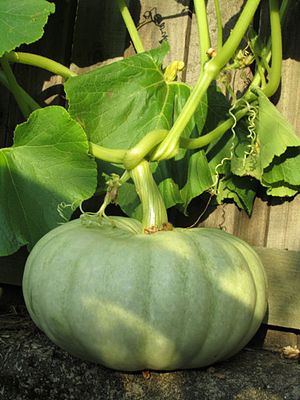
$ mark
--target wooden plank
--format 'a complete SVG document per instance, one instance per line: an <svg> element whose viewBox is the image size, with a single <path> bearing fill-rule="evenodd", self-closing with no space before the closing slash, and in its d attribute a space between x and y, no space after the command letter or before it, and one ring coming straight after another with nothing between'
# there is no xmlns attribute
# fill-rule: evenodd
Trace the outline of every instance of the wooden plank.
<svg viewBox="0 0 300 400"><path fill-rule="evenodd" d="M126 29L118 9L116 2L111 0L78 0L77 16L75 21L72 54L72 62L79 67L88 67L104 60L122 56L126 45L129 45L129 40L126 44L127 36Z"/></svg>
<svg viewBox="0 0 300 400"><path fill-rule="evenodd" d="M270 208L270 214L267 237L266 246L273 248L293 250L300 250L300 196L298 196L291 202L286 202L282 204L278 205L272 205Z"/></svg>
<svg viewBox="0 0 300 400"><path fill-rule="evenodd" d="M165 64L167 64L174 60L181 60L185 61L185 47L186 37L189 31L190 17L190 5L193 1L185 0L183 6L182 2L170 1L163 2L159 0L143 0L140 5L138 26L139 34L143 43L145 50L149 50L153 48L158 47L163 40L167 39L170 45L170 54L166 57ZM126 56L134 53L131 46L125 53ZM136 6L137 1L131 1L132 5Z"/></svg>
<svg viewBox="0 0 300 400"><path fill-rule="evenodd" d="M300 329L300 271L299 267L300 263L300 252L265 248L255 248L261 259L265 268L268 280L269 288L269 300L268 311L265 321L266 324L277 326L296 329Z"/></svg>
<svg viewBox="0 0 300 400"><path fill-rule="evenodd" d="M300 26L299 22L300 8L300 3L296 2L295 4L291 4L283 32L283 59L282 78L280 90L278 95L279 99L277 106L280 112L284 115L294 128L300 138L300 49L299 45L300 37ZM268 227L267 246L276 248L294 250L300 250L300 198L299 196L290 202L286 202L281 205L273 205L270 209L270 217Z"/></svg>

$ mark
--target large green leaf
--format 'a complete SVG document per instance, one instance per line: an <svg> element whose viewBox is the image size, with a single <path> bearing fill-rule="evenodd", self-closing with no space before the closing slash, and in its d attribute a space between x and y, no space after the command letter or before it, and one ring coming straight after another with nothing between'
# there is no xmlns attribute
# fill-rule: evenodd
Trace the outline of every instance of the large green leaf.
<svg viewBox="0 0 300 400"><path fill-rule="evenodd" d="M264 169L270 165L275 156L280 156L286 151L288 147L296 147L300 146L300 139L296 135L294 129L288 121L283 116L265 95L261 92L259 92L259 111L256 126L256 133L258 144L257 159L263 169Z"/></svg>
<svg viewBox="0 0 300 400"><path fill-rule="evenodd" d="M31 114L27 122L20 125L16 128L14 146L0 150L0 254L5 255L13 253L21 246L27 244L31 247L36 241L48 231L69 218L76 207L84 200L92 196L96 187L96 165L94 161L88 154L88 143L83 129L72 119L63 107L54 106L38 110Z"/></svg>
<svg viewBox="0 0 300 400"><path fill-rule="evenodd" d="M14 49L22 44L29 44L39 39L43 34L43 28L47 21L49 14L53 13L55 9L55 5L45 0L0 0L0 56Z"/></svg>
<svg viewBox="0 0 300 400"><path fill-rule="evenodd" d="M236 128L237 141L231 165L231 169L234 174L241 176L252 176L261 181L265 169L273 165L273 160L278 160L279 155L282 163L284 160L284 155L289 148L296 148L300 146L300 140L296 135L293 128L279 112L266 96L261 92L259 92L259 106L257 118L255 124L255 128L254 135L249 135L248 127L245 120L240 122ZM289 178L286 174L286 182L290 182L293 177Z"/></svg>
<svg viewBox="0 0 300 400"><path fill-rule="evenodd" d="M64 84L69 104L69 112L84 128L92 142L108 147L128 149L133 146L148 132L155 129L169 129L171 124L174 96L173 86L167 84L164 78L161 67L162 61L168 50L167 44L151 51L139 54L70 79Z"/></svg>
<svg viewBox="0 0 300 400"><path fill-rule="evenodd" d="M189 162L187 179L185 184L181 191L181 195L183 200L184 212L186 213L187 208L192 199L198 196L213 186L214 180L204 151L200 151L191 155Z"/></svg>
<svg viewBox="0 0 300 400"><path fill-rule="evenodd" d="M277 182L284 182L288 184L296 186L300 186L300 147L296 148L292 148L281 157L275 157L271 165L264 171L263 178L264 182L269 184L273 184Z"/></svg>
<svg viewBox="0 0 300 400"><path fill-rule="evenodd" d="M274 158L272 163L264 172L261 184L267 188L267 194L272 196L285 197L291 197L297 194L300 190L300 147L296 148L291 148L285 153L282 156Z"/></svg>
<svg viewBox="0 0 300 400"><path fill-rule="evenodd" d="M250 215L252 211L254 200L256 195L256 191L258 186L258 181L252 178L241 177L233 175L229 175L221 179L218 185L217 200L219 204L223 203L225 199L232 199L236 203L238 207L245 210Z"/></svg>

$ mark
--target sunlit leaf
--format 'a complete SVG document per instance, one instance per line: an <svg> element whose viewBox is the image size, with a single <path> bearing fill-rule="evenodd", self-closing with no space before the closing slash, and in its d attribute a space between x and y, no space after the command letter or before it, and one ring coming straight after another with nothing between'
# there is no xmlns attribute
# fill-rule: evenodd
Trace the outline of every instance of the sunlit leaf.
<svg viewBox="0 0 300 400"><path fill-rule="evenodd" d="M52 228L69 219L76 207L84 200L92 196L96 187L96 176L97 172L95 163L88 153L88 145L85 134L79 124L72 120L66 110L61 107L49 107L33 112L27 121L16 128L14 146L0 150L0 255L13 254L20 246L28 244L30 248L36 241Z"/></svg>
<svg viewBox="0 0 300 400"><path fill-rule="evenodd" d="M43 28L47 21L49 15L55 11L55 5L45 0L0 0L0 56L14 49L22 44L29 44L39 39L43 34Z"/></svg>

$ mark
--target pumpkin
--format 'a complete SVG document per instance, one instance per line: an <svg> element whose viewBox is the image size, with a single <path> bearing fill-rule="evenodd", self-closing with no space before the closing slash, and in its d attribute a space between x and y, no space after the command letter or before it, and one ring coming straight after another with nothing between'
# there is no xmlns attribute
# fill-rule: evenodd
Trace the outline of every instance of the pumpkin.
<svg viewBox="0 0 300 400"><path fill-rule="evenodd" d="M213 228L174 229L150 234L141 233L141 224L137 220L121 217L112 217L100 223L78 219L64 224L46 234L34 247L26 264L23 283L25 301L30 314L35 323L56 344L76 356L114 369L130 371L146 369L163 370L203 367L232 356L243 348L256 332L266 312L266 280L262 264L253 249L243 241L223 231Z"/></svg>

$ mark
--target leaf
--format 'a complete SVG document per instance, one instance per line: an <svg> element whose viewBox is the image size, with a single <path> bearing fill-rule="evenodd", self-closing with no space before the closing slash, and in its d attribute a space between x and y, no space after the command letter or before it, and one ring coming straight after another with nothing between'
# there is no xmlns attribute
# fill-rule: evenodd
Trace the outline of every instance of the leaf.
<svg viewBox="0 0 300 400"><path fill-rule="evenodd" d="M126 183L123 183L119 190L118 199L118 203L124 212L131 217L141 221L142 219L142 208L137 194L135 188L134 184L129 182L124 182Z"/></svg>
<svg viewBox="0 0 300 400"><path fill-rule="evenodd" d="M279 156L283 154L288 147L300 146L300 140L296 135L293 128L277 109L263 93L264 92L259 91L259 112L256 124L256 132L258 148L257 151L257 161L263 170L270 165L275 156Z"/></svg>
<svg viewBox="0 0 300 400"><path fill-rule="evenodd" d="M0 0L0 35L1 39L0 44L0 56L14 49L22 44L29 44L41 38L43 34L43 28L47 21L49 15L54 12L55 8L54 4L44 0Z"/></svg>
<svg viewBox="0 0 300 400"><path fill-rule="evenodd" d="M241 176L252 176L259 180L261 184L267 188L267 195L284 197L289 196L293 196L299 191L300 179L300 140L295 134L292 127L278 111L274 105L269 101L263 93L259 92L259 110L254 133L250 136L246 120L240 122L235 129L237 138L231 163L231 173Z"/></svg>
<svg viewBox="0 0 300 400"><path fill-rule="evenodd" d="M192 150L180 149L178 155L173 159L160 162L155 172L154 177L160 188L166 207L169 208L175 205L179 205L183 207L185 213L191 200L209 188L208 180L211 184L211 177L207 162L205 155L202 151ZM208 106L206 96L204 98L183 132L182 137L188 138L193 137L198 137L202 130L206 119ZM173 89L175 93L174 100L173 118L171 124L176 120L191 93L191 88L184 84L177 83L172 85ZM204 170L200 171L201 167Z"/></svg>
<svg viewBox="0 0 300 400"><path fill-rule="evenodd" d="M134 146L148 132L155 129L169 129L173 110L174 92L172 86L166 83L161 68L162 61L168 50L168 46L165 42L160 48L139 54L97 69L82 75L68 79L65 85L66 92L69 103L69 111L72 117L80 122L92 142L108 147L128 149Z"/></svg>
<svg viewBox="0 0 300 400"><path fill-rule="evenodd" d="M263 177L263 181L269 184L273 184L277 182L284 182L289 185L300 186L300 147L290 149L287 153L280 157L275 157L272 163L264 172Z"/></svg>
<svg viewBox="0 0 300 400"><path fill-rule="evenodd" d="M267 194L271 196L282 197L292 197L299 193L300 189L300 147L296 148L291 148L285 153L279 157L275 157L272 163L264 172L262 179L262 185L267 188Z"/></svg>
<svg viewBox="0 0 300 400"><path fill-rule="evenodd" d="M228 113L230 106L230 104L225 96L215 84L211 84L207 92L207 115L205 123L204 130L203 128L204 133L208 133L219 125L219 123L227 119L228 117Z"/></svg>
<svg viewBox="0 0 300 400"><path fill-rule="evenodd" d="M225 199L232 199L236 203L239 208L246 210L249 215L251 214L258 184L256 180L252 179L239 177L234 175L230 175L229 177L221 179L218 186L217 200L219 204L223 203Z"/></svg>
<svg viewBox="0 0 300 400"><path fill-rule="evenodd" d="M250 176L255 178L261 181L263 173L263 167L261 158L259 154L260 150L259 141L259 137L255 132L254 136L249 135L248 126L248 121L245 119L239 122L236 127L235 130L236 139L232 158L231 163L231 172L236 175L241 176Z"/></svg>
<svg viewBox="0 0 300 400"><path fill-rule="evenodd" d="M5 255L13 253L21 246L27 244L31 246L48 231L69 218L76 207L84 200L92 196L96 187L97 173L95 161L88 155L88 145L85 133L78 123L72 120L65 109L57 106L53 106L33 112L27 121L16 128L14 146L0 150L0 254Z"/></svg>
<svg viewBox="0 0 300 400"><path fill-rule="evenodd" d="M206 156L204 151L200 151L193 154L190 158L186 183L181 190L181 194L183 201L184 209L185 213L188 206L192 199L198 196L208 189L212 186L214 182L212 176Z"/></svg>
<svg viewBox="0 0 300 400"><path fill-rule="evenodd" d="M293 189L293 188L284 185L283 185L276 186L267 186L267 195L274 197L293 197L298 193L300 188Z"/></svg>

